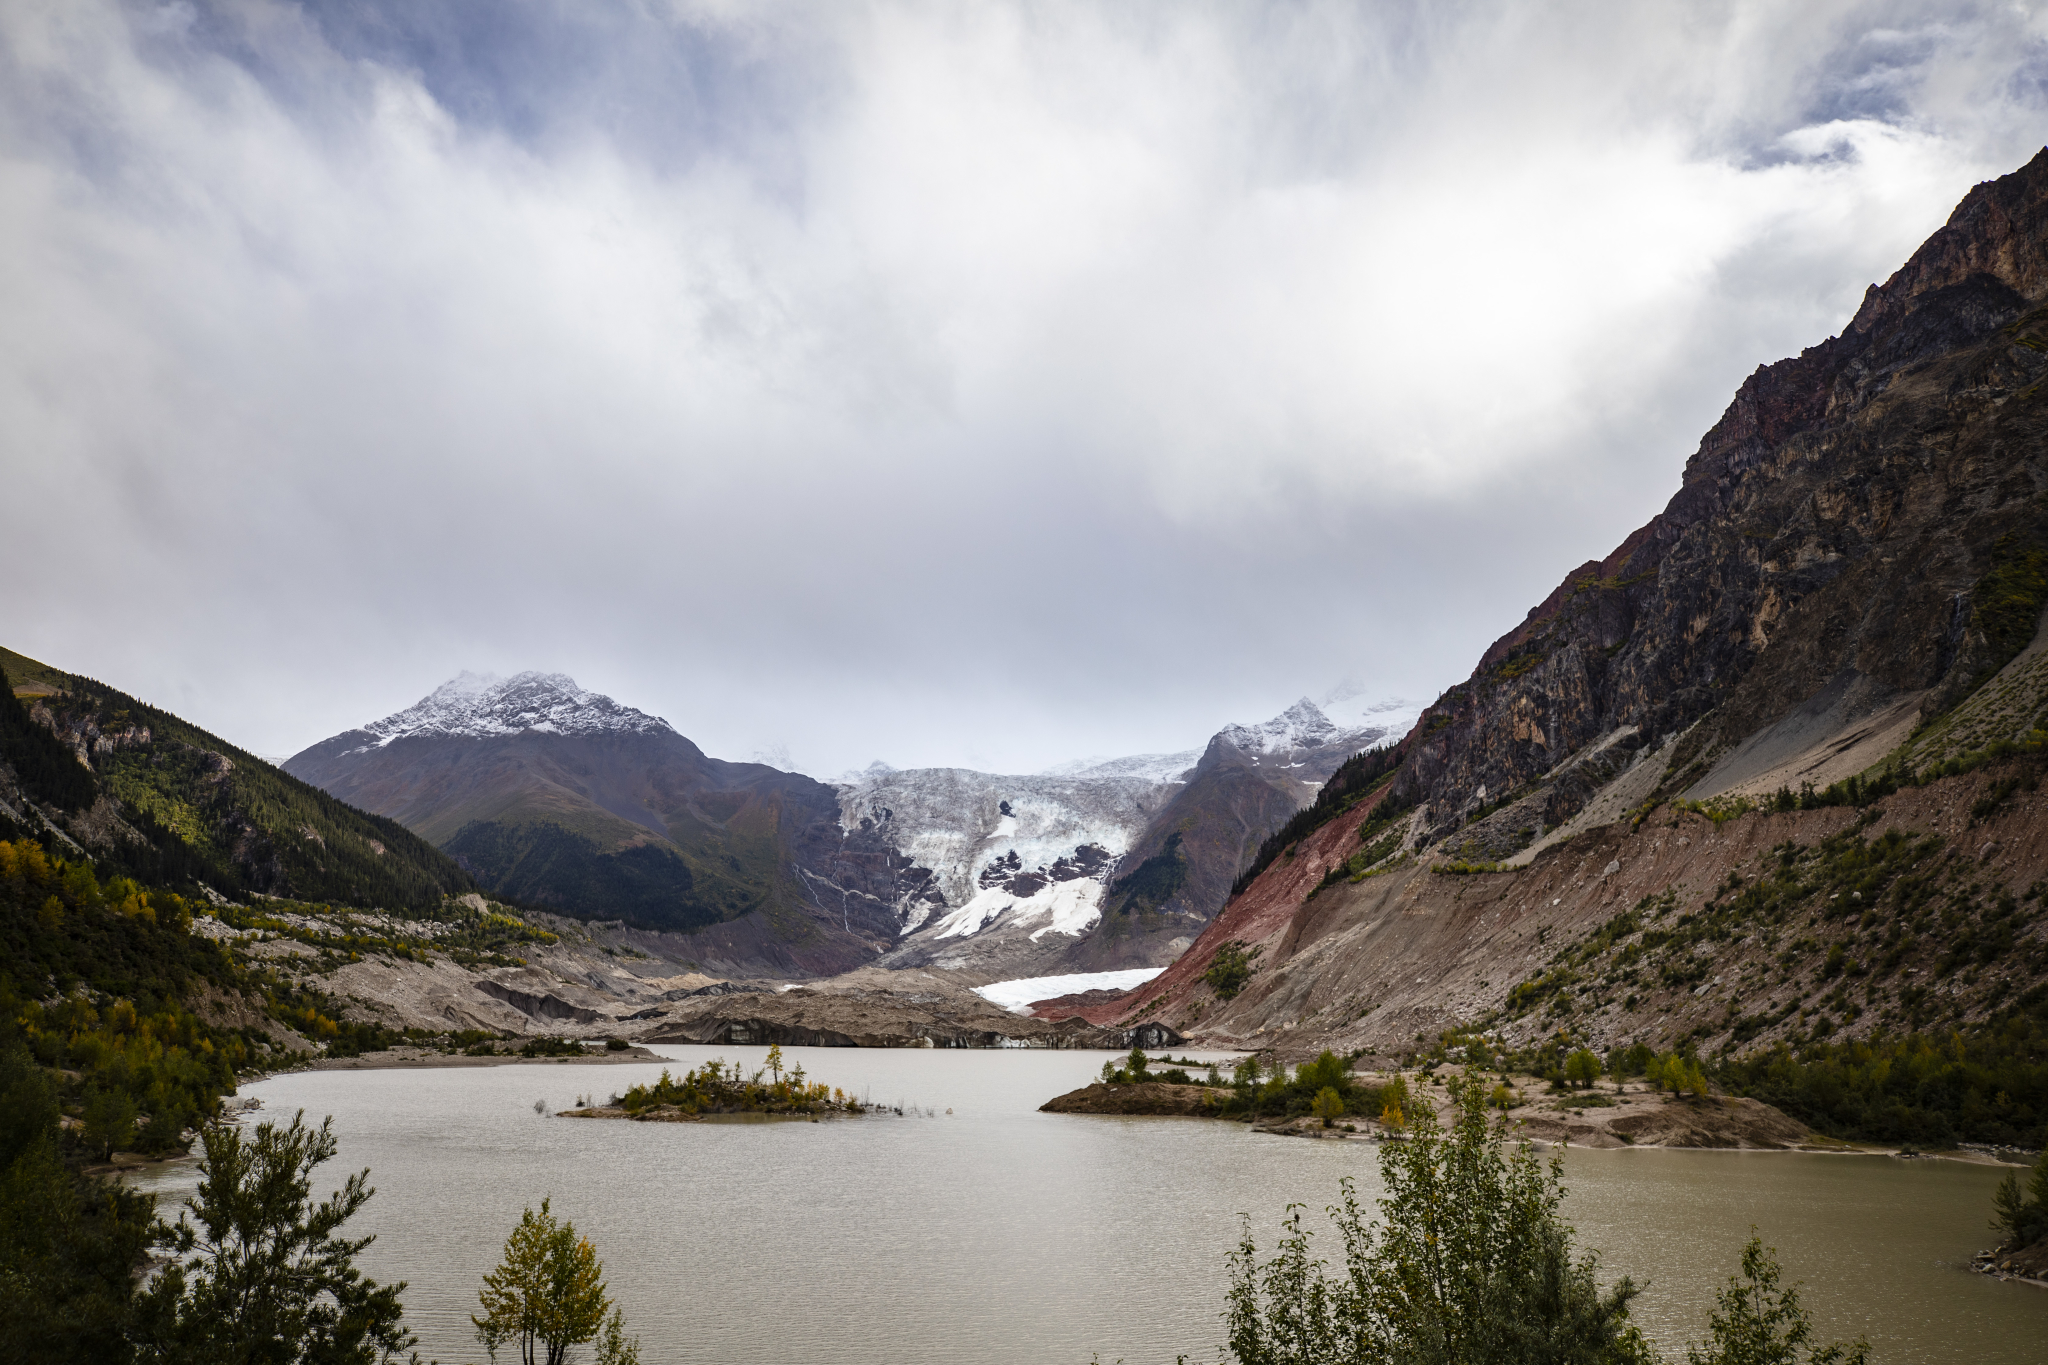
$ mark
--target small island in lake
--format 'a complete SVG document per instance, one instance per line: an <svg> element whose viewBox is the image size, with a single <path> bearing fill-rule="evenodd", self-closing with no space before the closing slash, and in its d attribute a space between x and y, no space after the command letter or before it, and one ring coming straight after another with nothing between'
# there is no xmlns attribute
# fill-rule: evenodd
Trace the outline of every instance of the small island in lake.
<svg viewBox="0 0 2048 1365"><path fill-rule="evenodd" d="M634 1086L608 1104L561 1111L561 1117L630 1119L639 1121L692 1122L722 1115L756 1115L766 1117L815 1118L830 1114L858 1115L867 1111L864 1102L842 1090L807 1078L801 1064L786 1070L780 1047L771 1046L764 1066L747 1076L737 1064L714 1059L677 1077L665 1067L656 1082Z"/></svg>
<svg viewBox="0 0 2048 1365"><path fill-rule="evenodd" d="M1041 1113L1203 1117L1248 1123L1261 1133L1308 1138L1378 1140L1405 1133L1405 1115L1418 1108L1441 1110L1448 1073L1431 1064L1412 1074L1351 1070L1354 1060L1327 1051L1294 1069L1253 1056L1239 1061L1227 1077L1216 1064L1197 1076L1177 1065L1165 1070L1135 1047L1123 1063L1107 1063L1098 1082L1047 1101ZM1588 1051L1567 1071L1561 1058L1555 1077L1501 1073L1485 1101L1519 1136L1540 1142L1607 1148L1638 1146L1824 1151L1881 1150L1828 1139L1760 1100L1713 1095L1702 1073L1674 1054L1655 1055L1643 1048L1640 1055L1616 1053L1614 1077L1601 1078L1599 1061ZM1650 1076L1630 1089L1626 1076Z"/></svg>

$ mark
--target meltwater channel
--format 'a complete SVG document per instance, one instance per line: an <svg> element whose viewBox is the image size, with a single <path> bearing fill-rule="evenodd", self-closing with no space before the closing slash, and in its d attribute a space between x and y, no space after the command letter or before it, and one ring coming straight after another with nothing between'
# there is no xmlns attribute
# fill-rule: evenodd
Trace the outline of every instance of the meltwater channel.
<svg viewBox="0 0 2048 1365"><path fill-rule="evenodd" d="M1327 1207L1348 1174L1367 1197L1378 1194L1376 1147L1258 1135L1233 1122L1042 1115L1037 1105L1092 1078L1107 1054L1083 1052L787 1049L815 1079L936 1113L807 1123L655 1124L554 1118L581 1093L604 1097L657 1073L660 1064L295 1072L243 1087L263 1102L254 1119L334 1116L341 1155L319 1172L318 1195L366 1165L377 1192L354 1226L378 1236L361 1263L374 1279L409 1281L404 1301L424 1359L483 1361L469 1324L478 1286L523 1208L546 1197L596 1245L646 1365L817 1362L1161 1362L1216 1359L1226 1262L1247 1212L1267 1245L1288 1202ZM1947 1161L1772 1153L1576 1149L1566 1154L1567 1216L1607 1270L1650 1282L1637 1316L1668 1356L1696 1337L1752 1226L1779 1249L1787 1280L1800 1280L1823 1339L1867 1334L1879 1363L2048 1361L2048 1291L1972 1275L1965 1264L1992 1237L1986 1224L1999 1169ZM174 1163L145 1180L171 1212L197 1180L191 1163ZM765 1049L656 1046L678 1069L718 1055L756 1067Z"/></svg>

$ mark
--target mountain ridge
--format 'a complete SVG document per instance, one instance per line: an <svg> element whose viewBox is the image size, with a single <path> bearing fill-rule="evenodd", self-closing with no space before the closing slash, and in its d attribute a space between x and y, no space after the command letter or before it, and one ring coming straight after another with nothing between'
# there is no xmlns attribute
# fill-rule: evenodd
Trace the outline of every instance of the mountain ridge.
<svg viewBox="0 0 2048 1365"><path fill-rule="evenodd" d="M286 760L287 770L352 802L399 820L447 852L492 892L562 912L696 934L745 920L753 928L739 932L777 971L837 972L861 965L967 964L997 974L1029 975L1090 939L1108 902L1124 915L1103 954L1123 965L1162 965L1205 924L1249 848L1298 807L1353 749L1381 738L1399 703L1367 704L1375 720L1360 729L1337 725L1306 697L1260 725L1228 725L1203 750L1080 761L1040 775L989 774L962 768L895 769L880 762L829 787L802 774L712 758L663 720L579 687L568 675L527 672L506 679L464 672L403 710L319 742ZM1200 827L1209 807L1182 802L1177 829L1153 836L1152 825L1184 787L1206 792L1219 781L1241 788L1227 803L1233 833L1213 839ZM1138 863L1113 887L1124 854L1150 840L1167 850L1172 876Z"/></svg>
<svg viewBox="0 0 2048 1365"><path fill-rule="evenodd" d="M2034 793L2048 758L2048 362L2048 148L2022 168L1968 192L1944 226L1867 297L1843 333L1750 374L1689 459L1670 503L1602 559L1586 561L1485 651L1470 676L1434 701L1398 745L1329 784L1183 958L1159 979L1087 1017L1156 1019L1223 1046L1402 1047L1446 1029L1486 1030L1531 1047L1550 1032L1601 1048L1628 1040L1723 1052L1891 1030L1981 1026L2048 990L2048 922L2039 909L2048 805ZM1226 956L1251 972L1244 989L1218 989L1208 969Z"/></svg>
<svg viewBox="0 0 2048 1365"><path fill-rule="evenodd" d="M458 865L399 823L350 805L202 729L106 684L0 650L0 670L10 681L0 702L11 760L0 773L0 814L16 838L49 834L106 865L154 884L187 888L202 884L215 894L274 894L367 907L424 908L475 887ZM70 766L26 770L16 744L51 743Z"/></svg>

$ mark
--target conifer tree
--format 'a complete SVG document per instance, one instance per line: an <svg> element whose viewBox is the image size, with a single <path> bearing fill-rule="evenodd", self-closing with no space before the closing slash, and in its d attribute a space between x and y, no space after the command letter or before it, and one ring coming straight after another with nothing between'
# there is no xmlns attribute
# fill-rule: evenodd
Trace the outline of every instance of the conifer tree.
<svg viewBox="0 0 2048 1365"><path fill-rule="evenodd" d="M204 1132L203 1180L189 1209L161 1238L177 1258L138 1299L135 1333L138 1360L165 1365L229 1361L263 1362L267 1365L381 1365L415 1344L402 1322L401 1283L383 1287L361 1276L352 1262L374 1238L345 1238L338 1231L374 1194L360 1171L318 1206L310 1198L312 1172L337 1151L330 1118L316 1130L305 1125L302 1111L286 1127L265 1121L249 1137L229 1124L211 1123Z"/></svg>

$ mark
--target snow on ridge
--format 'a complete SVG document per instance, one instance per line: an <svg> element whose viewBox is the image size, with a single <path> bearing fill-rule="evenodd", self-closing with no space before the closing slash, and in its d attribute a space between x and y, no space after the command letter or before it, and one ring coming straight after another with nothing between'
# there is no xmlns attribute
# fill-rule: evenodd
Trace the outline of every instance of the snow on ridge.
<svg viewBox="0 0 2048 1365"><path fill-rule="evenodd" d="M1343 720L1334 719L1332 713L1305 696L1273 719L1254 726L1234 725L1225 727L1217 736L1254 758L1287 753L1293 750L1339 746L1356 751L1378 744L1396 742L1406 735L1421 713L1421 706L1401 699L1376 701L1340 688L1328 703Z"/></svg>
<svg viewBox="0 0 2048 1365"><path fill-rule="evenodd" d="M1113 758L1095 757L1069 761L1043 770L1035 776L1077 778L1133 778L1158 782L1177 781L1197 764L1201 756L1201 750L1189 750L1174 753L1133 755Z"/></svg>
<svg viewBox="0 0 2048 1365"><path fill-rule="evenodd" d="M1043 918L1048 921L1027 936L1034 943L1050 932L1079 937L1098 921L1105 883L1095 877L1045 883L1030 896L1019 897L1000 884L979 890L967 903L939 918L930 931L938 939L973 936L1004 918L1015 927Z"/></svg>
<svg viewBox="0 0 2048 1365"><path fill-rule="evenodd" d="M1304 696L1279 715L1265 722L1251 726L1232 724L1219 731L1219 737L1245 753L1263 755L1283 752L1294 749L1320 747L1338 739L1341 733L1317 705Z"/></svg>
<svg viewBox="0 0 2048 1365"><path fill-rule="evenodd" d="M974 988L975 993L1012 1012L1028 1014L1031 1002L1100 989L1130 990L1151 980L1166 969L1161 967L1132 969L1005 980Z"/></svg>
<svg viewBox="0 0 2048 1365"><path fill-rule="evenodd" d="M464 671L411 707L363 727L375 741L352 752L364 752L409 737L492 737L533 731L563 735L673 732L667 722L579 687L569 675L528 671L506 678Z"/></svg>
<svg viewBox="0 0 2048 1365"><path fill-rule="evenodd" d="M1405 736L1419 717L1423 708L1422 704L1403 698L1378 698L1355 683L1346 683L1317 700L1318 706L1335 725L1346 730L1378 729L1384 732L1383 741L1397 741Z"/></svg>

